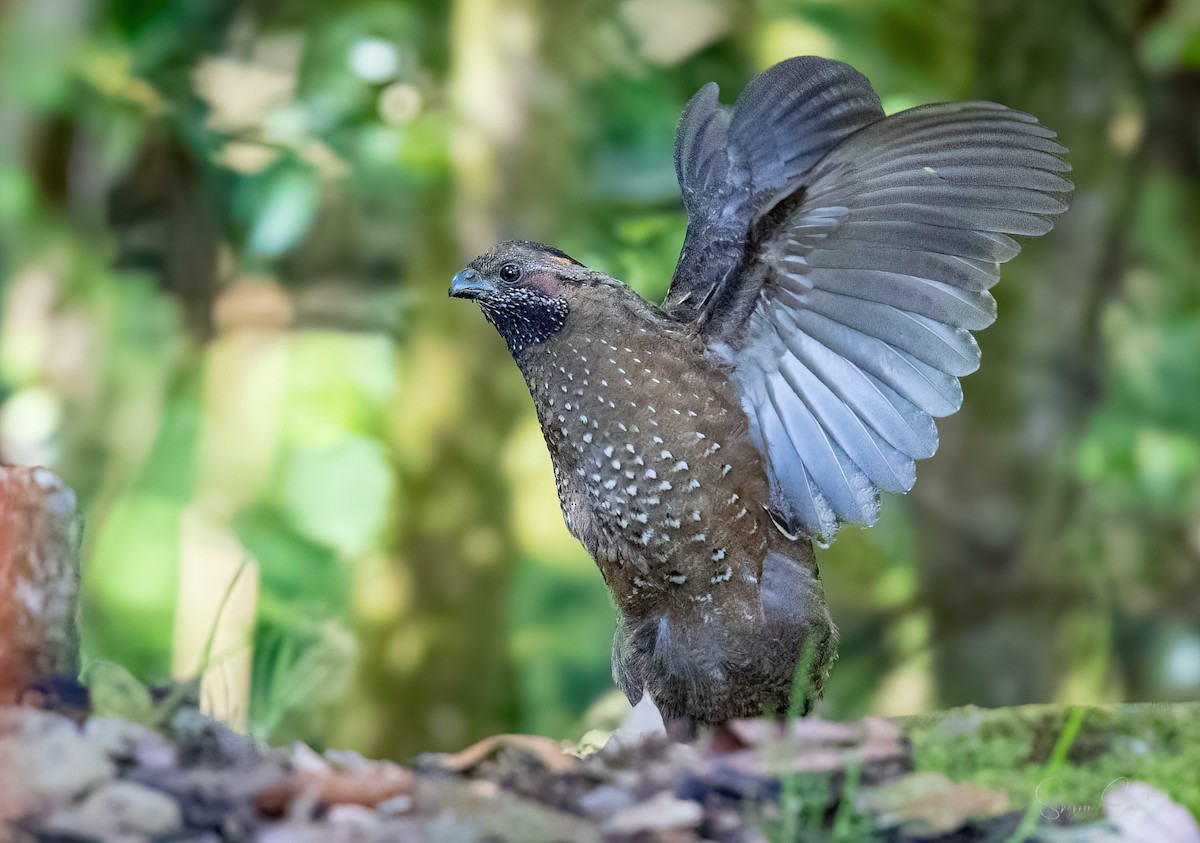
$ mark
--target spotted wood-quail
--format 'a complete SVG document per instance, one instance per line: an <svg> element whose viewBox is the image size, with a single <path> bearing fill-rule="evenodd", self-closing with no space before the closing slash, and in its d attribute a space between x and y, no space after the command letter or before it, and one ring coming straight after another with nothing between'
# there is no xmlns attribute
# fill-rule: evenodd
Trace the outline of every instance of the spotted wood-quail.
<svg viewBox="0 0 1200 843"><path fill-rule="evenodd" d="M689 224L667 299L659 306L558 250L528 241L503 242L454 277L450 295L474 299L503 338L528 384L548 446L567 527L595 557L621 616L613 650L613 677L633 703L648 693L674 732L769 711L805 710L818 698L836 650L837 633L826 607L812 548L844 522L869 525L877 518L879 490L904 493L915 483L915 460L932 456L938 443L933 418L954 413L962 401L959 379L977 368L980 352L970 332L993 322L997 306L988 291L1020 246L1010 235L1041 236L1068 206L1067 151L1033 117L989 102L928 105L886 117L868 79L844 63L804 56L775 65L752 81L731 108L720 104L716 84L705 85L687 104L678 127L674 157Z"/></svg>

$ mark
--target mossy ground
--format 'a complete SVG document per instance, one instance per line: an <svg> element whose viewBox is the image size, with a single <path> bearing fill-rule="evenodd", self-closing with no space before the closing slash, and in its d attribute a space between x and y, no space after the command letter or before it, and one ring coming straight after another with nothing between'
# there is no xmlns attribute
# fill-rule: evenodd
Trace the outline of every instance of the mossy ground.
<svg viewBox="0 0 1200 843"><path fill-rule="evenodd" d="M905 718L905 731L914 743L916 770L941 772L953 780L1008 791L1014 808L1037 804L1044 818L1080 822L1092 821L1103 817L1102 797L1106 790L1125 779L1146 782L1200 817L1200 703L1161 704L1149 703L1087 708L1082 727L1068 751L1063 766L1056 772L1047 771L1046 763L1066 723L1069 709L1061 706L1037 705L992 710L968 707Z"/></svg>

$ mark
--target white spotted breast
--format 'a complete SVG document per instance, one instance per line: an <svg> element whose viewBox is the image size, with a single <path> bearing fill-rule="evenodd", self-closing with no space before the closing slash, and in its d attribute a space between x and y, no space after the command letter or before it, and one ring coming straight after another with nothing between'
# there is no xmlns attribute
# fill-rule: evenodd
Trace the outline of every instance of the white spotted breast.
<svg viewBox="0 0 1200 843"><path fill-rule="evenodd" d="M628 331L633 340L622 341L591 333L575 333L541 350L539 365L526 372L550 451L567 524L595 557L623 608L672 596L700 603L711 601L716 590L735 580L756 582L765 552L764 507L770 497L761 456L748 437L748 423L726 376L684 341L674 344L646 330Z"/></svg>

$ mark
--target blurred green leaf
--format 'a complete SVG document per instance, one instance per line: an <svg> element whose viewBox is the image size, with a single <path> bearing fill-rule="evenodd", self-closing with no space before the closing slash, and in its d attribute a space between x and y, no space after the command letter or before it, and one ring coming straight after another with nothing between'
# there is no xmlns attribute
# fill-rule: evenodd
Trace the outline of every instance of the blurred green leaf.
<svg viewBox="0 0 1200 843"><path fill-rule="evenodd" d="M150 690L121 665L105 661L95 661L88 665L80 679L88 688L91 711L98 716L111 716L148 726L153 725L155 720L155 706Z"/></svg>
<svg viewBox="0 0 1200 843"><path fill-rule="evenodd" d="M309 230L315 218L320 191L317 174L310 169L294 166L285 166L271 172L260 180L255 178L245 189L251 196L251 216L246 248L253 255L264 257L278 257L293 247Z"/></svg>
<svg viewBox="0 0 1200 843"><path fill-rule="evenodd" d="M249 716L251 733L263 739L286 740L279 730L286 720L301 712L315 712L341 701L350 687L357 667L358 645L353 635L335 621L300 622L295 618L280 621L267 618L254 637L256 648Z"/></svg>
<svg viewBox="0 0 1200 843"><path fill-rule="evenodd" d="M391 508L394 483L385 450L379 442L363 437L348 436L328 447L297 448L292 455L284 483L284 500L289 519L295 530L313 540L335 548L347 557L354 557L368 549L379 536Z"/></svg>
<svg viewBox="0 0 1200 843"><path fill-rule="evenodd" d="M7 220L16 220L31 211L36 200L36 191L34 183L28 174L12 167L0 167L0 222Z"/></svg>
<svg viewBox="0 0 1200 843"><path fill-rule="evenodd" d="M258 562L261 588L274 599L290 603L296 612L316 612L321 615L335 614L343 609L348 587L346 571L335 550L323 544L311 540L297 531L284 512L266 503L260 503L240 511L233 521L239 539Z"/></svg>

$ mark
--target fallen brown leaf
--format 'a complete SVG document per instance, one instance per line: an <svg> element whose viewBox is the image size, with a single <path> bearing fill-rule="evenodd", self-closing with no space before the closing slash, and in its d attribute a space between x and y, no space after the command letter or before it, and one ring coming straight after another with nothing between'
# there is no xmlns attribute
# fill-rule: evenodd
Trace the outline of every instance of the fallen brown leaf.
<svg viewBox="0 0 1200 843"><path fill-rule="evenodd" d="M1006 793L969 784L954 783L940 773L918 772L906 775L880 786L860 791L857 798L860 807L878 815L880 824L886 827L901 827L909 833L928 835L949 834L962 828L968 819L997 816L1008 810L1009 800Z"/></svg>
<svg viewBox="0 0 1200 843"><path fill-rule="evenodd" d="M439 770L462 774L468 773L503 751L510 750L534 759L552 773L559 774L573 770L579 763L578 759L564 752L558 741L545 737L520 734L502 734L486 738L456 753L428 755L425 759Z"/></svg>
<svg viewBox="0 0 1200 843"><path fill-rule="evenodd" d="M258 793L256 803L260 811L271 816L281 815L292 801L303 795L322 805L356 805L372 807L400 796L410 795L415 791L416 778L414 773L405 767L391 762L357 759L353 765L335 766L301 743L293 751L293 768L283 781Z"/></svg>

